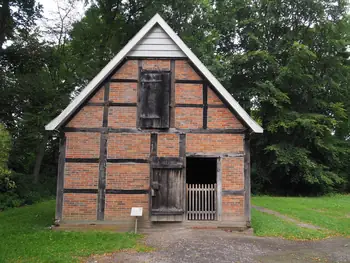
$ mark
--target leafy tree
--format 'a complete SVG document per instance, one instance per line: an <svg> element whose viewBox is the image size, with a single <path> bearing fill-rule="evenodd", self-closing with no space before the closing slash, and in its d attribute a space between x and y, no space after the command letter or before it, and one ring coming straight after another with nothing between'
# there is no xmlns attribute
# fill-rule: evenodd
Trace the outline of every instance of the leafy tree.
<svg viewBox="0 0 350 263"><path fill-rule="evenodd" d="M8 168L8 164L9 152L11 148L11 141L9 133L5 129L4 125L0 124L0 192L2 192L8 189L16 187L15 186L15 185L11 178L11 172Z"/></svg>
<svg viewBox="0 0 350 263"><path fill-rule="evenodd" d="M11 40L15 39L15 36L18 31L30 31L35 24L35 20L40 16L40 12L43 6L37 4L35 0L0 0L0 50L2 49L3 45L7 40Z"/></svg>
<svg viewBox="0 0 350 263"><path fill-rule="evenodd" d="M254 109L254 114L261 122L265 130L264 135L254 138L253 149L256 172L254 182L260 185L260 190L278 193L302 194L323 193L336 189L344 184L345 174L349 171L343 162L349 158L348 151L349 144L342 138L336 135L350 119L345 106L349 103L349 70L347 46L349 42L349 23L346 11L347 1L269 1L265 0L255 1L245 1L218 1L214 18L219 38L218 51L227 63L226 72L232 72L224 79L230 91L238 98L248 111Z"/></svg>

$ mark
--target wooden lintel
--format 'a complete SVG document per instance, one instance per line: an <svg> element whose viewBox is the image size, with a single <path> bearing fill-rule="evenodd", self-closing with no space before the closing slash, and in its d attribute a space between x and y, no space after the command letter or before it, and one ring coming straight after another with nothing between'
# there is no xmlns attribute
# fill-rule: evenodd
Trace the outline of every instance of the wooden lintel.
<svg viewBox="0 0 350 263"><path fill-rule="evenodd" d="M151 166L152 168L171 169L180 169L184 167L184 158L180 157L152 157L151 160Z"/></svg>

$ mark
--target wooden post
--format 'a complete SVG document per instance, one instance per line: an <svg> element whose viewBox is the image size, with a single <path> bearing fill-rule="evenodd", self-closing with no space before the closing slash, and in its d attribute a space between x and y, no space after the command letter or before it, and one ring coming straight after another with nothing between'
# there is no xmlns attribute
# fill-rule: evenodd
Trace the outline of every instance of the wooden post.
<svg viewBox="0 0 350 263"><path fill-rule="evenodd" d="M175 60L171 60L170 62L171 74L171 82L170 101L170 128L175 128L175 90L176 86L175 88Z"/></svg>
<svg viewBox="0 0 350 263"><path fill-rule="evenodd" d="M107 151L108 131L106 130L101 132L100 139L100 146L99 169L99 174L98 193L97 216L97 220L104 220L105 201L106 187L106 177L107 155ZM103 122L103 127L106 128L108 127L108 122L109 100L109 96L110 86L109 82L105 84L104 99Z"/></svg>
<svg viewBox="0 0 350 263"><path fill-rule="evenodd" d="M60 135L59 157L58 165L57 184L56 203L56 207L55 224L58 225L62 219L63 202L64 188L64 172L65 166L66 146L66 138L64 133L62 132Z"/></svg>
<svg viewBox="0 0 350 263"><path fill-rule="evenodd" d="M183 216L183 220L186 220L187 218L187 201L186 196L187 198L186 187L186 134L180 134L179 137L179 156L183 158L184 166L182 170L183 176L183 201L183 209L184 213Z"/></svg>
<svg viewBox="0 0 350 263"><path fill-rule="evenodd" d="M205 83L203 85L203 129L207 129L208 121L208 85L209 84Z"/></svg>
<svg viewBox="0 0 350 263"><path fill-rule="evenodd" d="M221 221L222 219L222 169L221 164L222 166L222 160L220 156L218 159L217 157L217 185L216 183L217 191L217 196L216 198L217 202L216 213L216 217L217 221Z"/></svg>
<svg viewBox="0 0 350 263"><path fill-rule="evenodd" d="M246 133L244 139L244 150L245 154L244 157L244 191L245 189L244 196L244 209L247 226L250 227L251 223L251 174L250 153L250 137L248 133Z"/></svg>

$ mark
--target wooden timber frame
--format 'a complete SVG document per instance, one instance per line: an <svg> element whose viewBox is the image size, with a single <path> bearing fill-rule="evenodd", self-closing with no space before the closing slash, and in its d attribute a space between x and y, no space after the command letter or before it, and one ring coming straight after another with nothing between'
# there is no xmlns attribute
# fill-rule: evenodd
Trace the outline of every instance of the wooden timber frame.
<svg viewBox="0 0 350 263"><path fill-rule="evenodd" d="M217 158L217 221L222 221L222 196L228 195L233 196L244 196L244 214L248 226L250 226L251 217L250 192L250 137L247 126L237 129L208 129L208 108L221 108L226 107L241 121L242 121L235 111L228 105L222 97L215 89L211 89L222 101L224 105L214 105L208 104L208 91L210 85L192 63L191 65L203 79L199 81L181 80L175 80L175 60L188 60L184 58L156 58L157 60L162 59L170 60L171 78L171 84L170 91L171 97L170 106L170 129L164 129L121 128L117 129L108 127L108 112L110 106L137 107L137 114L136 127L139 127L139 109L140 97L137 98L137 103L111 103L109 100L109 83L114 82L137 83L137 93L139 97L140 82L139 79L112 79L113 74L120 69L127 59L117 67L115 71L105 80L101 87L105 89L104 100L102 103L83 103L76 112L76 113L85 106L103 106L103 123L101 128L69 127L64 126L76 115L74 114L66 120L61 131L61 139L58 171L57 186L56 221L59 223L62 219L64 193L96 193L98 198L97 205L97 221L104 221L105 194L149 194L149 201L150 207L152 198L151 191L151 181L148 189L134 189L129 190L119 189L106 189L106 167L107 163L149 163L151 167L153 157L157 157L158 134L166 133L179 135L179 155L183 161L182 172L184 177L183 196L186 197L186 158L190 157L213 158ZM186 151L186 133L203 134L240 134L244 135L244 153L240 152L227 154L207 153L196 152L192 153ZM119 158L111 159L107 158L108 133L143 133L150 134L151 138L150 151L150 158L146 159L125 159ZM99 163L99 177L98 190L84 189L64 189L64 170L66 162L83 163ZM66 140L64 132L95 132L100 133L100 158L66 158ZM238 190L228 190L222 191L222 170L221 166L223 157L244 157L244 189ZM194 107L203 109L203 124L201 129L181 129L175 128L175 111L176 107ZM190 84L202 84L203 90L203 104L175 104L175 83ZM143 60L149 59L154 60L154 58L139 58L133 57L132 60L138 60L139 75L142 70ZM183 209L184 213L181 216L181 221L187 221L186 216L186 199L183 203ZM94 97L98 89L88 97ZM150 178L152 178L152 168L150 168ZM151 218L151 209L149 209L149 218Z"/></svg>

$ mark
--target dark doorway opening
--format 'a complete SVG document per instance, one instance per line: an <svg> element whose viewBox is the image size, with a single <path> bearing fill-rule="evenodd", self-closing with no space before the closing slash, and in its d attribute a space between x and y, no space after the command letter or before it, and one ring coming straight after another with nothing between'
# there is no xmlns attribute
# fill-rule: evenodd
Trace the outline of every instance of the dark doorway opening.
<svg viewBox="0 0 350 263"><path fill-rule="evenodd" d="M216 158L187 158L186 163L186 183L191 184L216 184L216 180L217 160Z"/></svg>
<svg viewBox="0 0 350 263"><path fill-rule="evenodd" d="M216 202L217 198L216 197L217 191L216 187L217 173L217 158L186 158L186 181L187 203L187 220L216 220L217 216L216 209L217 205Z"/></svg>

